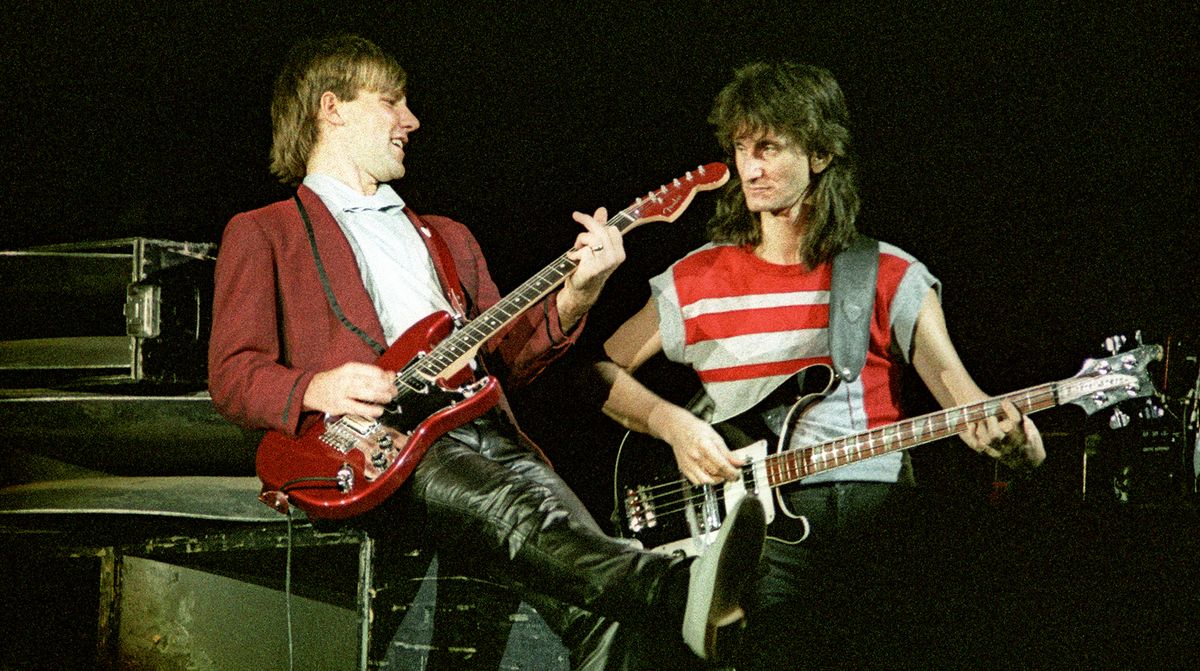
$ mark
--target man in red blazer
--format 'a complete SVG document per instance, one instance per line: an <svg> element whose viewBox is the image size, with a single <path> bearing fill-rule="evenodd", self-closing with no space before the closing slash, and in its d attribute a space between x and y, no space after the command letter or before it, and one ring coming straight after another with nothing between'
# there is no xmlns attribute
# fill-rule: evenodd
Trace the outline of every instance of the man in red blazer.
<svg viewBox="0 0 1200 671"><path fill-rule="evenodd" d="M372 363L417 321L440 310L475 316L501 299L476 241L466 227L447 218L416 215L387 183L403 177L406 144L420 124L405 100L405 74L395 60L361 37L344 36L298 44L277 80L272 105L272 170L284 183L300 184L296 197L233 217L225 231L217 264L213 327L209 356L210 392L218 410L237 424L295 435L325 415L379 418L395 394L395 374ZM685 667L717 654L717 633L738 629L742 620L741 593L759 556L765 532L762 511L752 499L731 516L716 544L696 561L647 552L607 536L519 429L503 399L499 408L436 439L394 498L403 500L396 514L421 516L433 547L477 552L477 565L516 584L574 607L563 610L590 623L565 638L577 668L664 666L663 642L652 635L664 621L675 630L666 642L678 648L680 639L696 654L672 657ZM482 348L475 365L513 385L529 380L573 343L608 277L625 258L620 233L604 225L607 215L602 208L592 216L574 213L583 228L570 255L578 264L560 289L530 308ZM639 645L629 631L649 632ZM654 660L637 656L654 645ZM617 635L617 622L630 624Z"/></svg>

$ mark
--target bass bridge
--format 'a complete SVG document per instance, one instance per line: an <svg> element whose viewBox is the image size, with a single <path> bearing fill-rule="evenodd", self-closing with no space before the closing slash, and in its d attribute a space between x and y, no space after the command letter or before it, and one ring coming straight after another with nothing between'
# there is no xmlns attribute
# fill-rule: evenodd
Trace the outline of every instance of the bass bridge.
<svg viewBox="0 0 1200 671"><path fill-rule="evenodd" d="M693 485L684 478L627 488L624 499L625 524L630 534L655 551L668 554L680 552L686 555L697 555L713 542L730 509L746 496L757 498L763 503L768 523L774 519L775 509L766 458L768 447L764 439L732 452L746 459L740 479L715 485Z"/></svg>

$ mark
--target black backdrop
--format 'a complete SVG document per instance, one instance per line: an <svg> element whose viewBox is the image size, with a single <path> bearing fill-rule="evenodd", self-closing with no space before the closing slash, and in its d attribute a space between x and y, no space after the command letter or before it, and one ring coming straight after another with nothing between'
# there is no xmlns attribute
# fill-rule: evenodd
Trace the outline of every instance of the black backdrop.
<svg viewBox="0 0 1200 671"><path fill-rule="evenodd" d="M1186 3L953 0L924 3L865 1L849 3L786 2L560 3L276 3L10 2L2 21L5 118L1 248L135 236L216 242L229 216L288 195L267 173L269 86L289 45L300 36L356 31L395 53L410 75L410 103L423 124L407 152L409 173L397 189L418 211L451 215L474 228L501 289L512 288L567 248L576 231L570 212L604 205L614 210L692 166L722 158L705 120L711 100L735 67L750 60L784 58L821 64L836 73L850 101L865 204L862 228L917 255L943 280L946 316L963 358L984 389L997 393L1072 375L1108 334L1142 329L1150 340L1172 343L1181 370L1196 352L1200 299L1196 274L1197 11ZM526 426L603 517L608 470L620 431L586 404L574 370L577 354L517 397ZM592 315L583 352L645 301L647 278L699 243L712 198L701 196L679 222L641 227L628 237L629 257ZM1078 486L1082 431L1104 431L1103 422L1066 408L1040 416L1054 447L1043 476L1067 499ZM933 448L925 473L975 499L990 485L990 465L953 444ZM1176 399L1195 378L1189 379L1159 379ZM684 386L665 369L662 385L673 392Z"/></svg>
<svg viewBox="0 0 1200 671"><path fill-rule="evenodd" d="M287 196L267 173L269 87L288 46L301 36L353 30L394 52L410 73L410 103L422 122L408 153L409 174L397 188L418 211L453 215L475 229L502 289L513 287L566 249L576 231L569 212L605 205L612 211L692 166L722 158L705 120L712 97L739 63L783 57L827 66L838 76L850 103L865 201L862 228L917 255L944 281L946 314L963 357L984 388L997 393L1071 375L1107 334L1143 329L1151 339L1195 342L1199 295L1196 277L1196 11L1176 2L1153 8L1134 2L869 2L848 3L531 3L282 3L22 3L5 11L4 87L8 123L1 150L8 159L0 248L134 236L216 242L230 215ZM619 270L591 321L591 336L606 333L647 298L646 279L699 242L712 199L703 195L679 222L642 227L629 235L629 261ZM573 395L557 388L546 403L569 402Z"/></svg>

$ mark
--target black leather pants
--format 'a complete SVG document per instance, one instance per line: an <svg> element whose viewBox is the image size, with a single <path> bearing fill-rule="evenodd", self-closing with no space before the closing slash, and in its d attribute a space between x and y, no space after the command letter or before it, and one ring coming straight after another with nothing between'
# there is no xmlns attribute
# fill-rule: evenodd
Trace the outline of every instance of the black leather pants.
<svg viewBox="0 0 1200 671"><path fill-rule="evenodd" d="M644 642L630 642L630 628L649 635L660 653L665 645L690 657L678 634L686 597L687 561L637 549L626 542L606 536L579 499L523 439L503 414L497 411L446 434L432 445L410 478L409 503L424 513L435 546L444 553L467 554L487 574L520 589L571 649L576 668L639 668L629 650L645 647ZM628 626L618 633L616 620Z"/></svg>

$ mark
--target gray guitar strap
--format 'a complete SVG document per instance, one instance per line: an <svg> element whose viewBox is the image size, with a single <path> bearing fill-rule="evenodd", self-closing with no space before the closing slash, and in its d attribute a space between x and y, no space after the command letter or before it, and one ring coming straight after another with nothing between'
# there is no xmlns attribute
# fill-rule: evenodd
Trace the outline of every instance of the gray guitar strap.
<svg viewBox="0 0 1200 671"><path fill-rule="evenodd" d="M878 243L875 239L860 235L848 247L833 258L830 298L830 323L829 330L830 348L834 370L839 381L852 382L860 375L866 361L874 302L878 267ZM790 396L786 403L770 408L761 415L764 422L777 435L795 398ZM702 389L692 398L687 407L693 414L707 421L711 419L714 408L712 401ZM793 376L796 388L805 389L805 369Z"/></svg>
<svg viewBox="0 0 1200 671"><path fill-rule="evenodd" d="M860 234L850 246L834 257L832 267L829 337L834 370L840 379L846 382L853 382L859 376L865 365L875 297L879 252L878 241Z"/></svg>

